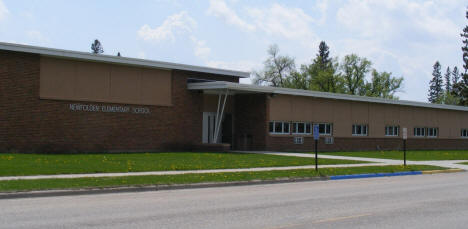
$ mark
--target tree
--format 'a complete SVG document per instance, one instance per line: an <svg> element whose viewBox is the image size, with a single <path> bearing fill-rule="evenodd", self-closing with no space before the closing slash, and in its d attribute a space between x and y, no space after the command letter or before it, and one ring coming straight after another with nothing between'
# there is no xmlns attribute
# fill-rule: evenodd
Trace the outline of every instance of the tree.
<svg viewBox="0 0 468 229"><path fill-rule="evenodd" d="M346 55L340 67L342 71L344 79L345 92L352 95L365 95L365 77L367 73L371 70L371 62L365 58L361 58L354 54Z"/></svg>
<svg viewBox="0 0 468 229"><path fill-rule="evenodd" d="M100 54L104 52L103 48L99 40L95 39L96 40L92 43L91 47L92 53L96 54Z"/></svg>
<svg viewBox="0 0 468 229"><path fill-rule="evenodd" d="M445 76L445 91L446 93L450 93L452 90L451 77L452 73L449 66L448 68L447 66L446 72L444 78Z"/></svg>
<svg viewBox="0 0 468 229"><path fill-rule="evenodd" d="M401 86L403 81L403 77L398 78L392 77L392 73L388 72L383 72L379 73L377 70L373 69L371 75L372 73L372 78L370 82L366 83L366 96L386 98L389 99L398 99L394 94L399 90Z"/></svg>
<svg viewBox="0 0 468 229"><path fill-rule="evenodd" d="M288 56L283 56L279 55L279 47L276 45L271 45L268 50L268 55L269 55L268 59L264 63L264 67L263 71L254 73L255 77L253 82L258 85L264 85L264 84L276 87L285 87L287 84L287 78L291 76L292 74L296 72L294 59Z"/></svg>
<svg viewBox="0 0 468 229"><path fill-rule="evenodd" d="M461 79L457 83L453 85L453 93L459 100L459 105L461 105L468 106L468 25L462 30L464 31L460 34L462 38L462 42L463 44L462 49L463 55L462 53L463 63L464 73L461 74ZM467 8L466 15L467 20L468 18L468 10Z"/></svg>
<svg viewBox="0 0 468 229"><path fill-rule="evenodd" d="M460 78L460 75L457 67L455 66L452 72L452 89L453 91L453 86L457 84Z"/></svg>
<svg viewBox="0 0 468 229"><path fill-rule="evenodd" d="M319 64L320 69L323 70L327 70L330 66L332 64L332 60L329 56L329 48L325 41L321 41L319 45L319 51L314 62L315 63Z"/></svg>
<svg viewBox="0 0 468 229"><path fill-rule="evenodd" d="M301 66L301 73L308 83L308 89L313 90L327 92L339 93L343 92L343 81L341 76L338 72L339 66L337 59L332 59L329 55L330 53L329 48L323 40L319 45L319 49L316 55L315 59L313 59L311 64Z"/></svg>
<svg viewBox="0 0 468 229"><path fill-rule="evenodd" d="M430 81L430 85L428 97L429 102L434 103L440 103L443 93L442 85L443 83L441 72L441 66L438 60L436 62L433 67L433 71L432 75L433 77Z"/></svg>
<svg viewBox="0 0 468 229"><path fill-rule="evenodd" d="M121 57L121 55L119 51L117 54L118 57Z"/></svg>

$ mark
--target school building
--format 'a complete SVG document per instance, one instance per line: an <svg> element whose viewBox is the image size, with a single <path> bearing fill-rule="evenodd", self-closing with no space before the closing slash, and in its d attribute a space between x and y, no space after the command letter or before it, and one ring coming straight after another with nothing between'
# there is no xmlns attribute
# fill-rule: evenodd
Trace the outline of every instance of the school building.
<svg viewBox="0 0 468 229"><path fill-rule="evenodd" d="M341 151L401 149L403 129L407 130L407 149L468 149L468 107L434 104L419 102L396 100L243 84L239 84L239 78L249 77L249 73L197 66L96 54L6 43L0 43L0 152L114 152L200 150L210 151L235 150L313 151L314 147L313 125L318 125L320 137L318 148L322 151Z"/></svg>

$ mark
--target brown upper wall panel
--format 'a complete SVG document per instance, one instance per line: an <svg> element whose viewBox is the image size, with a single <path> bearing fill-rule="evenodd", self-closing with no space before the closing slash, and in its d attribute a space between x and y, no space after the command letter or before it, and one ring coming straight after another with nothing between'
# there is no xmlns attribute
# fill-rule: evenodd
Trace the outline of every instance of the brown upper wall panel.
<svg viewBox="0 0 468 229"><path fill-rule="evenodd" d="M171 71L165 70L140 68L110 64L57 59L46 57L41 57L40 70L40 98L45 99L51 99L81 101L104 102L130 104L172 106L172 80Z"/></svg>
<svg viewBox="0 0 468 229"><path fill-rule="evenodd" d="M413 127L435 127L439 128L439 138L460 138L460 132L461 128L468 128L468 112L428 108L383 104L339 100L283 95L277 95L269 99L269 119L277 121L307 121L316 123L325 122L333 123L333 135L336 137L352 137L351 129L353 124L369 124L369 137L385 137L385 126L390 125L400 126L400 137L401 135L401 128L406 127L408 130L408 137L413 138Z"/></svg>

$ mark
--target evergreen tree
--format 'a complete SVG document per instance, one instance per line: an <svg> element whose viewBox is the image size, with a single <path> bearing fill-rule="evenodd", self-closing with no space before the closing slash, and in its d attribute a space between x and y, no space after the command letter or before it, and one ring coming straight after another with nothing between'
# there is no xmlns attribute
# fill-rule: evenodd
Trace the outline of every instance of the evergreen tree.
<svg viewBox="0 0 468 229"><path fill-rule="evenodd" d="M117 54L118 57L121 57L121 55L119 51Z"/></svg>
<svg viewBox="0 0 468 229"><path fill-rule="evenodd" d="M91 47L92 53L96 54L100 54L104 52L103 48L99 40L95 39L96 40L92 43Z"/></svg>
<svg viewBox="0 0 468 229"><path fill-rule="evenodd" d="M464 73L461 74L461 78L457 83L453 85L453 93L459 100L459 105L461 105L468 106L468 24L463 30L463 32L459 35L461 35L463 44L462 49L463 55L462 53L463 63ZM467 20L468 18L468 10L467 8L466 15Z"/></svg>
<svg viewBox="0 0 468 229"><path fill-rule="evenodd" d="M447 67L445 77L445 91L446 93L450 93L452 90L451 78L452 72L450 71L450 67Z"/></svg>
<svg viewBox="0 0 468 229"><path fill-rule="evenodd" d="M432 75L433 77L430 81L430 85L428 97L429 102L434 103L440 103L443 95L443 91L442 86L443 82L441 72L441 66L438 60L436 62L433 67L433 71Z"/></svg>
<svg viewBox="0 0 468 229"><path fill-rule="evenodd" d="M327 70L330 66L332 62L332 60L329 56L329 48L325 41L321 41L319 45L319 51L314 62L318 64L321 70Z"/></svg>
<svg viewBox="0 0 468 229"><path fill-rule="evenodd" d="M452 89L453 91L453 86L457 84L460 78L460 76L458 68L455 66L452 72Z"/></svg>

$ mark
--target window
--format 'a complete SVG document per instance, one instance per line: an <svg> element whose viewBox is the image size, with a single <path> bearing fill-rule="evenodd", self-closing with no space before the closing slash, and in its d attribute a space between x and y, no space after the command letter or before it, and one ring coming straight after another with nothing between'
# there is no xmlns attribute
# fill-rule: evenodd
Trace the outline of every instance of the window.
<svg viewBox="0 0 468 229"><path fill-rule="evenodd" d="M468 129L461 129L461 137L467 138L468 136Z"/></svg>
<svg viewBox="0 0 468 229"><path fill-rule="evenodd" d="M311 124L310 123L302 122L294 122L293 124L292 122L293 131L291 131L295 134L311 134L312 132L311 128Z"/></svg>
<svg viewBox="0 0 468 229"><path fill-rule="evenodd" d="M427 128L427 136L430 137L437 137L438 135L438 128Z"/></svg>
<svg viewBox="0 0 468 229"><path fill-rule="evenodd" d="M270 121L269 124L269 132L275 134L289 134L290 130L290 127L289 122L274 121Z"/></svg>
<svg viewBox="0 0 468 229"><path fill-rule="evenodd" d="M352 128L352 135L355 136L367 136L368 134L368 126L366 125L353 125Z"/></svg>
<svg viewBox="0 0 468 229"><path fill-rule="evenodd" d="M421 127L415 127L414 130L414 136L417 137L421 137L425 136L425 128Z"/></svg>
<svg viewBox="0 0 468 229"><path fill-rule="evenodd" d="M294 137L293 140L294 144L303 144L304 142L304 137Z"/></svg>
<svg viewBox="0 0 468 229"><path fill-rule="evenodd" d="M399 136L399 127L397 126L386 126L385 129L385 136Z"/></svg>
<svg viewBox="0 0 468 229"><path fill-rule="evenodd" d="M319 123L316 125L319 125L319 135L331 135L332 133L332 124L328 123Z"/></svg>

